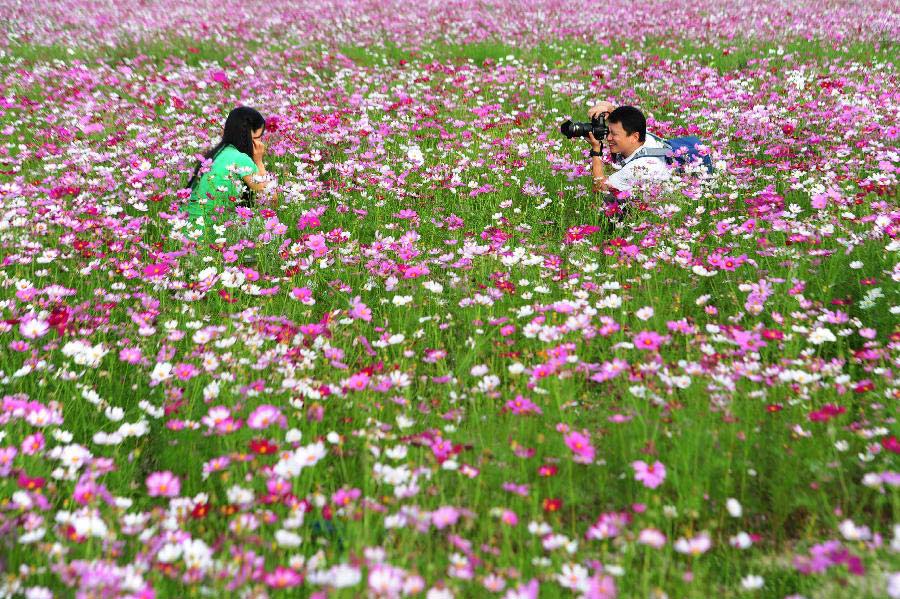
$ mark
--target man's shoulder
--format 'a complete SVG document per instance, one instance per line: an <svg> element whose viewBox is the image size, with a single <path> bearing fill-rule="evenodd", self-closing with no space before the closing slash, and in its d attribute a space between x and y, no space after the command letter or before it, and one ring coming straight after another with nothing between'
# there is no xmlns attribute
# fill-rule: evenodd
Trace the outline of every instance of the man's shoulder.
<svg viewBox="0 0 900 599"><path fill-rule="evenodd" d="M645 136L645 141L644 146L650 148L663 148L667 147L666 141L662 138L648 131Z"/></svg>

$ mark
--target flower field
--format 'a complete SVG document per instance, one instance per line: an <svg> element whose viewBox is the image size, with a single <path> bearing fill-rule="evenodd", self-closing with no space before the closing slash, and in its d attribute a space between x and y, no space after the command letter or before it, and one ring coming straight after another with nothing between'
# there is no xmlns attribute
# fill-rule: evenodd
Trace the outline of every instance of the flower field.
<svg viewBox="0 0 900 599"><path fill-rule="evenodd" d="M198 2L49 0L33 7L0 2L0 339L0 597L329 597L518 598L900 597L900 480L897 408L900 397L900 76L897 65L900 10L894 1L616 2L592 9L571 0ZM611 218L590 188L589 145L559 135L563 119L586 120L587 109L600 99L643 109L651 131L665 138L697 135L716 166L712 175L693 167L632 191L625 218ZM222 213L208 244L186 217L187 182L200 155L218 142L227 112L244 104L266 116L266 167L277 185L254 204Z"/></svg>

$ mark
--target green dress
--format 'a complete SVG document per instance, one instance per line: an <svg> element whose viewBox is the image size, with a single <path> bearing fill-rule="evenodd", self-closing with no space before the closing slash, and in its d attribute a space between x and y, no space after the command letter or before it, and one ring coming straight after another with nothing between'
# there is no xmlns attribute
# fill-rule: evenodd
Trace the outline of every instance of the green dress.
<svg viewBox="0 0 900 599"><path fill-rule="evenodd" d="M252 159L232 145L226 145L215 157L209 171L202 176L194 187L186 210L194 226L199 227L205 231L202 240L206 241L210 236L213 224L220 223L228 219L228 214L235 202L239 201L246 187L242 179L245 175L252 175L258 173L258 168ZM216 211L217 207L223 207L225 211Z"/></svg>

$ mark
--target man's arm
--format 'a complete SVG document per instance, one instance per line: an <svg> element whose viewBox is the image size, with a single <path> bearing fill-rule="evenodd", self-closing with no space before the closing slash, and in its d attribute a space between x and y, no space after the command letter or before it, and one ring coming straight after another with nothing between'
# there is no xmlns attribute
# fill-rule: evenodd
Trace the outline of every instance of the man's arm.
<svg viewBox="0 0 900 599"><path fill-rule="evenodd" d="M597 118L604 114L608 114L615 110L615 105L610 102L606 101L601 101L589 109L588 114L589 118Z"/></svg>
<svg viewBox="0 0 900 599"><path fill-rule="evenodd" d="M607 189L606 179L603 160L601 156L591 156L591 167L593 187L592 188L594 193L608 190Z"/></svg>
<svg viewBox="0 0 900 599"><path fill-rule="evenodd" d="M592 189L595 193L608 190L605 172L604 163L602 156L602 143L594 137L593 133L589 133L587 139L591 146L591 161Z"/></svg>

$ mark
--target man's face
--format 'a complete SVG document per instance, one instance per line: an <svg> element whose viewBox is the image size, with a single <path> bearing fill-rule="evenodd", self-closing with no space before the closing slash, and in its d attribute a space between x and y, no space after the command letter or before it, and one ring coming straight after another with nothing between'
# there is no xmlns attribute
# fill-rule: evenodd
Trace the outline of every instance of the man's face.
<svg viewBox="0 0 900 599"><path fill-rule="evenodd" d="M621 123L614 122L608 124L608 130L607 141L609 148L612 153L621 154L628 156L638 148L642 144L639 140L639 133L635 132L629 135L623 128Z"/></svg>

